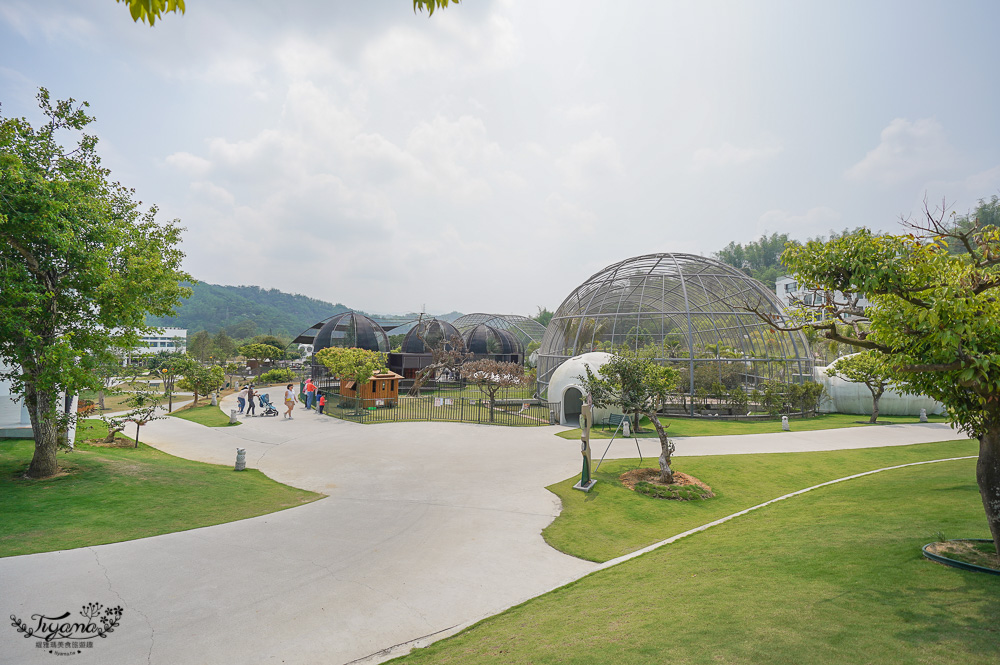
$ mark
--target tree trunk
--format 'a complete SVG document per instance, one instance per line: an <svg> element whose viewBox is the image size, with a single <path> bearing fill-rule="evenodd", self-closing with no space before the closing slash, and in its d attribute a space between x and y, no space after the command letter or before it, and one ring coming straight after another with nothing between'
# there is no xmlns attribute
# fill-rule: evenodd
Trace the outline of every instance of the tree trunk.
<svg viewBox="0 0 1000 665"><path fill-rule="evenodd" d="M642 415L640 411L636 411L633 415L633 432L637 433L640 432L640 425L641 415Z"/></svg>
<svg viewBox="0 0 1000 665"><path fill-rule="evenodd" d="M660 481L669 484L673 482L673 472L670 464L672 455L675 449L674 445L669 439L666 433L666 429L661 423L655 411L644 414L649 418L657 432L661 445L661 454L659 458L660 476Z"/></svg>
<svg viewBox="0 0 1000 665"><path fill-rule="evenodd" d="M980 450L977 465L977 480L988 523L996 551L1000 554L1000 426L994 426L980 437Z"/></svg>
<svg viewBox="0 0 1000 665"><path fill-rule="evenodd" d="M58 473L57 453L58 449L58 424L56 410L56 401L53 396L43 392L37 392L31 383L25 383L25 399L29 412L35 444L34 453L26 475L30 478L45 478Z"/></svg>
<svg viewBox="0 0 1000 665"><path fill-rule="evenodd" d="M877 419L879 414L879 402L880 398L884 392L884 387L876 391L874 390L872 391L873 403L873 412L869 422L871 424L877 423Z"/></svg>
<svg viewBox="0 0 1000 665"><path fill-rule="evenodd" d="M102 412L106 410L105 403L105 391L102 389L98 394L98 402L99 410Z"/></svg>

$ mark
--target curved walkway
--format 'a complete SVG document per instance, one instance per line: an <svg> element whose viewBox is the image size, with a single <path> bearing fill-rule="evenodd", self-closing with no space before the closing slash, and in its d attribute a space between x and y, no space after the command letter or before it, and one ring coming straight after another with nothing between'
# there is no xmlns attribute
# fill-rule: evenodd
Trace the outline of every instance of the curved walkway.
<svg viewBox="0 0 1000 665"><path fill-rule="evenodd" d="M543 487L579 472L579 443L553 436L554 428L511 428L445 423L405 423L365 426L297 410L295 419L248 417L240 427L210 429L174 417L147 425L143 439L173 455L232 465L237 447L247 448L247 464L282 482L328 494L328 498L294 509L228 524L104 546L0 559L3 616L73 611L88 601L126 607L119 629L72 660L79 663L340 663L386 656L385 648L445 631L496 612L598 569L599 565L561 554L546 545L539 533L559 512L558 500ZM946 426L935 424L677 440L678 455L824 450L905 444L961 438ZM0 632L0 662L51 662L52 654L30 647L10 628ZM608 457L634 457L634 442L612 447ZM643 439L643 455L658 455L658 442Z"/></svg>

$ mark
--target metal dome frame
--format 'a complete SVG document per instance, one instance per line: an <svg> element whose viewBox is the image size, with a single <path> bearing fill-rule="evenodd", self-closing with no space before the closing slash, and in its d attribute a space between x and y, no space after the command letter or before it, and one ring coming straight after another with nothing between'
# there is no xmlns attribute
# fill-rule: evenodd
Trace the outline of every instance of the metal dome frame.
<svg viewBox="0 0 1000 665"><path fill-rule="evenodd" d="M369 317L354 311L346 311L334 315L315 324L295 338L292 343L313 344L314 353L331 346L344 347L356 347L381 352L389 352L388 337L380 325Z"/></svg>
<svg viewBox="0 0 1000 665"><path fill-rule="evenodd" d="M464 315L456 319L452 323L463 335L478 325L483 324L499 330L504 330L514 334L525 350L533 342L541 342L544 336L546 328L533 319L521 315L511 314L495 314L478 312Z"/></svg>
<svg viewBox="0 0 1000 665"><path fill-rule="evenodd" d="M739 304L748 300L768 307L776 322L790 323L777 296L761 282L720 261L690 254L658 253L629 258L609 266L591 276L565 299L553 316L540 346L538 360L538 391L545 395L552 372L568 358L592 351L611 351L626 346L682 371L680 393L693 397L700 385L713 382L737 384L749 390L770 379L792 383L812 380L813 359L803 332L777 332L753 313L739 309Z"/></svg>

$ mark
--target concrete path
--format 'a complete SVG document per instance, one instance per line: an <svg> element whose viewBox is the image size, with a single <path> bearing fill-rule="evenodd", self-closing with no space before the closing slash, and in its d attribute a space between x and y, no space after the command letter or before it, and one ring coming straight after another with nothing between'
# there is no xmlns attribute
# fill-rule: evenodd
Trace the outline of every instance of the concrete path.
<svg viewBox="0 0 1000 665"><path fill-rule="evenodd" d="M228 524L105 546L0 559L0 611L32 623L31 614L76 614L84 602L125 607L120 627L69 661L77 663L347 663L501 610L595 570L598 566L562 554L546 546L539 533L559 512L558 500L543 487L579 472L579 442L554 437L555 427L512 428L442 423L359 425L305 412L299 406L293 418L244 418L240 427L209 429L174 417L145 426L144 441L181 457L231 465L238 447L246 448L248 464L281 482L327 494L327 498L299 508ZM774 452L882 446L962 438L945 426L935 424L678 440L678 455ZM51 663L53 656L9 627L0 630L0 663ZM607 457L634 457L635 443L616 442ZM644 456L658 456L656 440L642 440ZM228 397L221 405L227 413L236 400Z"/></svg>

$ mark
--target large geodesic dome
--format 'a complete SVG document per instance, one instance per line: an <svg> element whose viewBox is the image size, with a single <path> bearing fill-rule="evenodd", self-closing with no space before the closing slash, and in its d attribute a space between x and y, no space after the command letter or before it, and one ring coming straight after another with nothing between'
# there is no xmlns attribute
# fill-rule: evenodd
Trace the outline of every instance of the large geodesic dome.
<svg viewBox="0 0 1000 665"><path fill-rule="evenodd" d="M777 332L754 313L740 309L742 302L757 303L762 312L784 322L786 316L774 293L762 283L717 260L686 254L661 253L635 257L613 264L590 277L561 303L549 324L539 350L538 373L538 393L545 397L551 375L568 358L591 352L611 352L622 347L676 367L681 373L680 392L694 396L699 389L711 390L721 385L729 390L741 387L748 391L771 379L791 384L812 380L812 358L802 332Z"/></svg>

